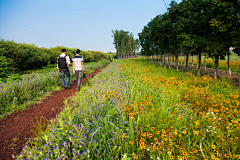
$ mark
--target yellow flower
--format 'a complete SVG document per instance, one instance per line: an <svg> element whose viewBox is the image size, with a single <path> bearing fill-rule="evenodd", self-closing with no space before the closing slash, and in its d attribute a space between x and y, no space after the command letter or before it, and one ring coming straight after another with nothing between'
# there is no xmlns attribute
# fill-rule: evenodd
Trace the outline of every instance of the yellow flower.
<svg viewBox="0 0 240 160"><path fill-rule="evenodd" d="M158 131L156 131L157 136L159 134L161 133Z"/></svg>
<svg viewBox="0 0 240 160"><path fill-rule="evenodd" d="M195 124L198 125L199 125L199 121L196 121Z"/></svg>
<svg viewBox="0 0 240 160"><path fill-rule="evenodd" d="M215 159L215 156L213 155L210 157L213 159Z"/></svg>
<svg viewBox="0 0 240 160"><path fill-rule="evenodd" d="M187 133L186 130L183 130L182 133L185 134Z"/></svg>
<svg viewBox="0 0 240 160"><path fill-rule="evenodd" d="M147 126L148 127L150 127L149 123Z"/></svg>
<svg viewBox="0 0 240 160"><path fill-rule="evenodd" d="M121 135L123 139L125 137L125 133L123 133Z"/></svg>
<svg viewBox="0 0 240 160"><path fill-rule="evenodd" d="M155 130L155 128L153 127L150 129Z"/></svg>
<svg viewBox="0 0 240 160"><path fill-rule="evenodd" d="M134 159L136 157L135 153L133 153L132 156Z"/></svg>
<svg viewBox="0 0 240 160"><path fill-rule="evenodd" d="M144 142L141 142L140 145L140 150L145 149L146 145Z"/></svg>
<svg viewBox="0 0 240 160"><path fill-rule="evenodd" d="M130 141L130 144L133 145L134 141Z"/></svg>
<svg viewBox="0 0 240 160"><path fill-rule="evenodd" d="M195 134L198 135L199 133L199 131L195 131Z"/></svg>
<svg viewBox="0 0 240 160"><path fill-rule="evenodd" d="M214 145L212 145L212 148L215 149L217 147Z"/></svg>

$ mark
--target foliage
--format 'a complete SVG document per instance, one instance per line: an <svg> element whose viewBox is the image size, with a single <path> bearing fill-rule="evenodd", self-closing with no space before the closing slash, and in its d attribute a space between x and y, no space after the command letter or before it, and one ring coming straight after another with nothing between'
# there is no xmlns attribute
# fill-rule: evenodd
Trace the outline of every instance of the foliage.
<svg viewBox="0 0 240 160"><path fill-rule="evenodd" d="M112 31L114 39L114 43L117 51L117 57L121 59L122 58L132 58L137 56L137 52L139 47L138 43L138 39L136 39L134 40L133 34L128 32L129 31L119 30L114 30L116 31Z"/></svg>
<svg viewBox="0 0 240 160"><path fill-rule="evenodd" d="M5 81L8 76L9 72L8 62L7 61L6 57L0 56L0 82L3 81Z"/></svg>
<svg viewBox="0 0 240 160"><path fill-rule="evenodd" d="M8 41L1 39L0 42L0 56L2 56L6 57L9 64L9 68L13 73L26 71L27 70L39 69L50 64L56 64L57 62L57 58L61 53L61 48L65 48L67 52L65 53L70 57L70 61L72 58L76 53L76 49L72 48L69 48L61 46L54 47L49 49L45 48L40 48L33 44L17 43L13 41ZM108 54L100 52L92 53L85 51L81 51L81 55L84 57L84 61L87 62L96 62L101 59L105 59L110 60L112 57Z"/></svg>
<svg viewBox="0 0 240 160"><path fill-rule="evenodd" d="M171 2L167 12L162 15L158 15L147 24L139 35L139 41L142 48L141 53L142 55L151 56L160 54L164 55L167 50L168 52L169 69L170 67L169 53L174 55L178 61L178 56L181 51L186 55L187 64L186 62L186 70L188 70L188 58L190 54L199 56L199 64L201 63L201 55L203 52L208 53L207 56L213 59L215 66L215 77L218 78L218 64L220 59L225 59L225 56L229 54L229 47L234 47L233 51L240 56L239 40L240 36L238 29L240 25L240 1L216 0L184 0L178 4L173 1ZM201 65L199 65L199 71ZM160 62L162 65L162 60Z"/></svg>
<svg viewBox="0 0 240 160"><path fill-rule="evenodd" d="M29 145L25 146L21 154L17 158L46 159L114 159L233 159L240 158L239 127L239 99L240 93L232 88L227 81L223 81L215 80L210 77L195 77L190 73L178 72L157 67L153 64L144 62L137 60L117 60L91 80L88 86L83 87L81 91L67 103L64 110L56 119L52 121L48 131L41 137L32 140Z"/></svg>
<svg viewBox="0 0 240 160"><path fill-rule="evenodd" d="M30 74L20 75L15 74L14 76L8 78L6 83L2 82L0 84L0 112L1 116L6 113L13 112L25 108L24 104L30 103L32 101L39 100L39 98L52 91L60 88L61 84L60 75L56 68L52 69L53 68L49 68L49 71L45 70L41 70ZM92 65L86 65L84 66L85 70L88 74L89 73L106 65L106 64L110 62L106 60L102 60L97 63ZM70 68L70 72L71 78L75 78L75 74L72 74L72 69Z"/></svg>

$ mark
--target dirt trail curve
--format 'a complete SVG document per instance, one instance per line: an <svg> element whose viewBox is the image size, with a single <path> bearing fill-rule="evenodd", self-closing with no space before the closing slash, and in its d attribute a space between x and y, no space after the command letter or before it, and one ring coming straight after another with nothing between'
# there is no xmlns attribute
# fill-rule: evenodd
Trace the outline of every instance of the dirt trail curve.
<svg viewBox="0 0 240 160"><path fill-rule="evenodd" d="M22 149L28 140L28 138L32 138L33 135L30 129L33 127L33 121L36 122L36 117L38 118L43 117L48 120L56 117L56 115L60 113L64 104L64 100L69 97L73 95L77 89L77 85L75 80L71 85L71 89L56 91L52 92L51 95L45 98L41 102L43 103L37 103L30 106L29 109L22 111L18 111L13 113L0 122L0 160L4 160L13 159L12 154L18 155L21 153ZM106 66L91 73L92 74L87 74L87 78L93 77L98 74L101 70L107 66ZM85 78L83 78L82 85L84 82Z"/></svg>

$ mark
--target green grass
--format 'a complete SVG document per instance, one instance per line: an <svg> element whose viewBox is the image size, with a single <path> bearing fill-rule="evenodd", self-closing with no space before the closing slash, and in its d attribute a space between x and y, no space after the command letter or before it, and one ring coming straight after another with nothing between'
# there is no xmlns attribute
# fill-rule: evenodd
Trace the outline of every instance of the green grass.
<svg viewBox="0 0 240 160"><path fill-rule="evenodd" d="M62 89L61 84L61 80L60 75L56 68L52 69L50 67L49 71L45 70L34 72L30 74L21 75L14 79L11 77L6 81L8 82L0 82L0 118L4 118L6 115L19 110L24 110L29 105L39 100L43 97L50 94L53 91ZM87 65L85 66L85 70L89 73L106 65L106 64L110 62L107 60L103 60L91 65ZM72 69L70 66L69 71L70 69L71 81L76 79L75 75L72 73Z"/></svg>
<svg viewBox="0 0 240 160"><path fill-rule="evenodd" d="M209 159L213 158L224 159L235 159L240 155L239 130L239 99L240 93L232 88L230 84L225 80L221 81L212 79L211 77L195 77L190 73L179 72L172 69L166 69L152 63L146 63L139 60L116 60L100 73L78 92L77 95L65 102L65 106L62 113L55 119L51 121L47 131L41 135L31 140L18 157L23 158L42 159L46 158L51 159L71 159L75 158L84 159L172 159Z"/></svg>

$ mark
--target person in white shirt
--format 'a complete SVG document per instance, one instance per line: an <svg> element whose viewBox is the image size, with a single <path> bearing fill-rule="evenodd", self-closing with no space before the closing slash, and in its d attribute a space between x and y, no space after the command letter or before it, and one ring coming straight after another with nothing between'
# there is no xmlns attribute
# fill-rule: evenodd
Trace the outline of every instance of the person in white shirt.
<svg viewBox="0 0 240 160"><path fill-rule="evenodd" d="M59 72L60 72L62 87L65 91L66 88L68 88L70 89L69 83L70 79L70 73L68 67L70 65L70 61L69 56L66 55L66 49L62 49L61 51L62 53L59 57L58 55L57 62L57 67ZM67 77L66 83L66 87L65 84L65 73Z"/></svg>
<svg viewBox="0 0 240 160"><path fill-rule="evenodd" d="M82 78L82 72L84 71L83 58L84 57L80 56L80 51L78 48L76 51L76 57L75 55L72 59L73 63L73 74L76 74L77 87L77 91L80 91L81 82Z"/></svg>

